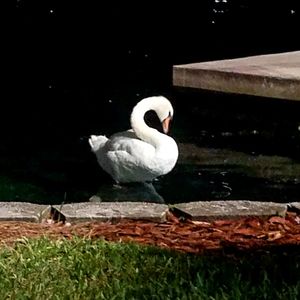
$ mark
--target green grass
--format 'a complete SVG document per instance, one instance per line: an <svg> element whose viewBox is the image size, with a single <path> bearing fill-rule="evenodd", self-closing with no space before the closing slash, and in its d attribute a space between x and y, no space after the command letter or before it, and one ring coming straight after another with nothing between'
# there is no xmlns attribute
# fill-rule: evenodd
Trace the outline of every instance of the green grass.
<svg viewBox="0 0 300 300"><path fill-rule="evenodd" d="M283 254L262 254L242 256L238 259L226 256L196 256L171 252L151 247L139 246L133 244L107 243L103 241L92 241L83 239L51 241L42 237L41 239L18 242L14 248L4 247L0 250L0 283L1 299L173 299L300 299L300 255L296 252L291 255Z"/></svg>

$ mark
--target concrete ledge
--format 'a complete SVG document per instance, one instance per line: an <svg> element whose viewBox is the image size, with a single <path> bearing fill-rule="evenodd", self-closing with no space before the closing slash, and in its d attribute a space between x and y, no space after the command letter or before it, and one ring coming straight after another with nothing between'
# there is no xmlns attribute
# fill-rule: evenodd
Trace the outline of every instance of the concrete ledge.
<svg viewBox="0 0 300 300"><path fill-rule="evenodd" d="M118 221L122 219L145 220L157 222L162 222L166 221L166 215L168 211L168 206L163 204L148 203L138 202L102 202L98 203L88 202L80 203L68 204L61 206L54 206L55 209L62 214L66 222L70 222L72 223L76 222L93 221Z"/></svg>
<svg viewBox="0 0 300 300"><path fill-rule="evenodd" d="M0 221L18 221L37 222L41 222L43 218L47 218L50 213L50 205L41 205L23 202L0 202Z"/></svg>
<svg viewBox="0 0 300 300"><path fill-rule="evenodd" d="M217 201L197 202L183 203L174 205L175 212L176 212L180 215L181 212L183 216L187 216L193 220L209 221L217 219L227 219L238 218L248 216L255 216L266 217L274 215L278 215L284 217L286 213L287 209L287 204L276 203L272 202L260 202L241 200L237 201L229 200L227 201Z"/></svg>
<svg viewBox="0 0 300 300"><path fill-rule="evenodd" d="M289 52L276 54L262 55L235 59L205 62L182 65L177 65L173 66L173 86L210 90L228 93L246 94L250 95L277 98L295 100L300 100L300 50L293 52Z"/></svg>
<svg viewBox="0 0 300 300"><path fill-rule="evenodd" d="M76 223L90 221L94 221L107 222L105 221L117 222L122 219L141 220L157 222L165 222L167 219L167 214L169 210L173 211L180 216L188 217L193 220L211 221L217 219L230 219L251 216L267 217L277 215L284 217L288 209L292 211L300 212L300 202L287 203L259 202L243 200L228 200L224 201L207 201L184 203L177 204L170 207L166 205L162 204L138 202L102 202L98 203L88 202L52 206L17 202L0 202L0 221L14 221L43 222L50 219L63 222Z"/></svg>

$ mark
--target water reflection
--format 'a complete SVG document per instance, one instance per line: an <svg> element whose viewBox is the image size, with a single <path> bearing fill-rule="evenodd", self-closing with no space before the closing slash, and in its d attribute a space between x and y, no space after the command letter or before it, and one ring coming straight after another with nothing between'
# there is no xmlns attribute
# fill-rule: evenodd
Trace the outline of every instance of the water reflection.
<svg viewBox="0 0 300 300"><path fill-rule="evenodd" d="M116 201L149 202L171 204L183 202L215 200L239 200L243 199L261 201L292 202L299 201L300 181L300 161L283 156L263 155L254 155L247 153L217 148L200 147L194 144L179 144L180 155L178 163L174 169L168 174L151 183L127 184L117 186L106 173L99 168L89 149L82 154L82 160L77 157L69 157L69 153L62 157L49 154L45 152L20 158L13 163L5 153L0 157L1 174L0 172L0 199L14 201L26 201L47 204L55 204L88 201ZM85 160L90 155L90 162Z"/></svg>
<svg viewBox="0 0 300 300"><path fill-rule="evenodd" d="M130 183L132 184L112 185L105 185L100 188L96 195L92 196L89 201L120 202L128 201L135 202L147 202L160 203L164 203L164 200L162 196L158 194L155 188L152 183Z"/></svg>

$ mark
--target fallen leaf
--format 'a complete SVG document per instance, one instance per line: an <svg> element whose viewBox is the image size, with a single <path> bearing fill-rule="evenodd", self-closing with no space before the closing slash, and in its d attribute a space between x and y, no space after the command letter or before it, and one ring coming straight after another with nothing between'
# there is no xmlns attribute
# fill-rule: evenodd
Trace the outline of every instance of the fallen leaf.
<svg viewBox="0 0 300 300"><path fill-rule="evenodd" d="M172 222L176 224L180 223L179 219L170 212L168 212L167 215L167 220L170 222Z"/></svg>
<svg viewBox="0 0 300 300"><path fill-rule="evenodd" d="M285 218L283 218L278 216L274 216L270 218L269 221L271 223L285 224L286 221Z"/></svg>
<svg viewBox="0 0 300 300"><path fill-rule="evenodd" d="M259 220L257 219L250 219L246 220L245 224L250 227L256 228L260 228L261 226L261 224Z"/></svg>
<svg viewBox="0 0 300 300"><path fill-rule="evenodd" d="M213 225L216 226L225 226L232 225L234 222L230 220L217 220L213 222Z"/></svg>
<svg viewBox="0 0 300 300"><path fill-rule="evenodd" d="M135 229L135 233L140 236L144 233L144 230L140 227L137 226Z"/></svg>
<svg viewBox="0 0 300 300"><path fill-rule="evenodd" d="M283 236L282 232L278 231L273 231L275 232L270 232L269 231L268 236L267 240L269 241L272 241L282 238Z"/></svg>
<svg viewBox="0 0 300 300"><path fill-rule="evenodd" d="M248 236L256 236L257 234L258 233L250 228L241 228L234 230L234 232L232 233L237 234Z"/></svg>
<svg viewBox="0 0 300 300"><path fill-rule="evenodd" d="M261 234L255 237L259 238L257 239L261 239L266 237L266 234Z"/></svg>
<svg viewBox="0 0 300 300"><path fill-rule="evenodd" d="M211 226L211 223L202 221L191 221L192 224L199 226L207 227Z"/></svg>

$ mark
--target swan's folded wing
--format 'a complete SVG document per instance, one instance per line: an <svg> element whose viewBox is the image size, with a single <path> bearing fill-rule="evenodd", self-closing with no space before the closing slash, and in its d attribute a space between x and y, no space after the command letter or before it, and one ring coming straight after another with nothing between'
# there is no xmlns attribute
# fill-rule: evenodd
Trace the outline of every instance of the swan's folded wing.
<svg viewBox="0 0 300 300"><path fill-rule="evenodd" d="M152 145L137 138L133 132L129 131L126 131L121 133L113 135L109 140L109 141L106 145L106 150L107 152L112 151L124 151L133 157L135 160L142 159L142 160L152 156L155 154L155 149ZM120 153L121 157L124 153Z"/></svg>
<svg viewBox="0 0 300 300"><path fill-rule="evenodd" d="M148 163L147 159L143 160L141 156L135 156L123 150L118 150L116 151L110 151L106 153L107 158L110 162L110 166L113 177L118 181L124 182L129 181L139 181L152 180L155 176L152 169L152 164Z"/></svg>
<svg viewBox="0 0 300 300"><path fill-rule="evenodd" d="M119 133L111 137L106 144L101 155L99 155L99 161L102 166L115 180L119 182L141 181L152 180L156 175L154 166L155 148L151 145L139 139L131 132L125 132L125 134Z"/></svg>
<svg viewBox="0 0 300 300"><path fill-rule="evenodd" d="M102 135L98 136L94 135L91 135L88 141L91 147L92 151L96 152L100 149L105 146L106 142L108 141L107 137Z"/></svg>

